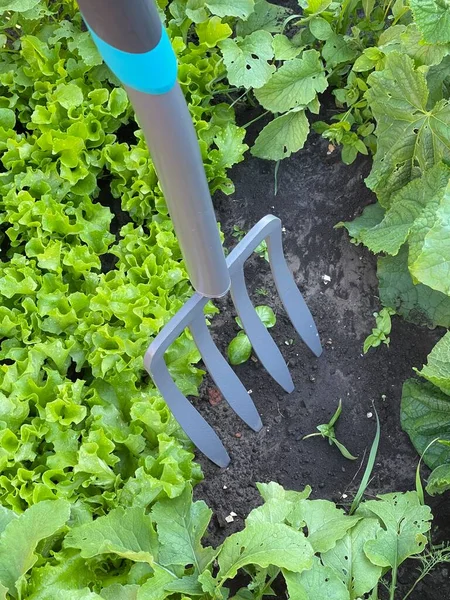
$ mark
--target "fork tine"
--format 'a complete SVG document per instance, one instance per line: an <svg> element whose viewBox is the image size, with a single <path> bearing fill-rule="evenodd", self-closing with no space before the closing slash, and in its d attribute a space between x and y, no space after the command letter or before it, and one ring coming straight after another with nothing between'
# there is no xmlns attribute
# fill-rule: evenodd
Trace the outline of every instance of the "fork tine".
<svg viewBox="0 0 450 600"><path fill-rule="evenodd" d="M212 339L203 315L199 316L190 321L189 328L207 369L219 389L231 407L244 422L255 431L259 431L262 427L262 422L258 412L251 398L240 380L220 352Z"/></svg>
<svg viewBox="0 0 450 600"><path fill-rule="evenodd" d="M262 364L276 382L289 393L293 391L294 385L286 363L277 345L260 319L249 297L247 290L243 268L242 267L234 270L231 276L231 295L234 305L242 323L243 328L248 336L255 352Z"/></svg>
<svg viewBox="0 0 450 600"><path fill-rule="evenodd" d="M173 381L163 358L152 363L150 369L152 377L155 383L175 418L179 423L186 434L192 441L198 449L214 463L221 467L227 467L230 461L230 458L219 437L213 429L180 391Z"/></svg>
<svg viewBox="0 0 450 600"><path fill-rule="evenodd" d="M297 333L317 357L321 356L322 350L319 336L315 322L303 297L299 290L289 269L283 252L281 228L275 228L267 239L270 266L278 293L286 311Z"/></svg>

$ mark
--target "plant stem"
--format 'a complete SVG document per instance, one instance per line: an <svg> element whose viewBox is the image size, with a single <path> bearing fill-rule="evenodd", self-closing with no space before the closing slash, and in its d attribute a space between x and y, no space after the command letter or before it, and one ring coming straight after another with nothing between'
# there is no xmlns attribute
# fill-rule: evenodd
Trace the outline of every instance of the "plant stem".
<svg viewBox="0 0 450 600"><path fill-rule="evenodd" d="M268 582L264 585L263 589L256 595L254 600L261 600L265 594L268 589L272 584L280 572L278 571L275 575L270 578Z"/></svg>
<svg viewBox="0 0 450 600"><path fill-rule="evenodd" d="M259 115L259 116L245 124L241 127L245 128L249 127L252 124L265 116L271 112L269 111L265 111L265 112Z"/></svg>
<svg viewBox="0 0 450 600"><path fill-rule="evenodd" d="M392 574L390 590L390 595L389 600L395 600L395 595L397 580L398 565L396 563L394 567L392 570Z"/></svg>

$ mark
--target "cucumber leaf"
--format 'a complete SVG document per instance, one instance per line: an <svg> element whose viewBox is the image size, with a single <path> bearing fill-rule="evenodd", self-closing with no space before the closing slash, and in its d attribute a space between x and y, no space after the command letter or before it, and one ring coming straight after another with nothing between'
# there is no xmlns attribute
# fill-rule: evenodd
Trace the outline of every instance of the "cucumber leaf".
<svg viewBox="0 0 450 600"><path fill-rule="evenodd" d="M423 455L423 462L432 469L440 465L450 462L450 448L444 444L434 443L425 451L430 443L437 439L450 440L450 398L435 386L429 383L423 383L413 379L408 379L403 386L401 405L401 427L409 436L419 455Z"/></svg>

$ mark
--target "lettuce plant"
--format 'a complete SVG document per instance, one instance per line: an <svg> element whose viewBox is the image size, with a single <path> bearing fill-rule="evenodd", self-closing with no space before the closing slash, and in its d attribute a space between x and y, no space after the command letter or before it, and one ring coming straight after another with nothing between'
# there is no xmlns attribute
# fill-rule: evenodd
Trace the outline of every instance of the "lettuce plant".
<svg viewBox="0 0 450 600"><path fill-rule="evenodd" d="M190 481L193 485L202 477L188 442L142 367L146 346L192 293L154 169L124 90L103 64L88 32L84 31L75 2L16 0L1 4L2 22L0 70L0 245L0 504L19 512L45 499L68 499L82 511L103 514L114 507L147 506L162 497L177 497ZM199 137L211 190L233 191L226 170L242 159L244 130L235 125L233 109L214 101L215 93L223 88L224 67L215 46L216 29L199 28L199 40L187 42L175 20L167 27L180 62L180 78ZM190 337L184 333L167 352L167 363L175 380L185 394L196 394L203 374L196 365L200 357ZM117 214L115 197L123 212Z"/></svg>

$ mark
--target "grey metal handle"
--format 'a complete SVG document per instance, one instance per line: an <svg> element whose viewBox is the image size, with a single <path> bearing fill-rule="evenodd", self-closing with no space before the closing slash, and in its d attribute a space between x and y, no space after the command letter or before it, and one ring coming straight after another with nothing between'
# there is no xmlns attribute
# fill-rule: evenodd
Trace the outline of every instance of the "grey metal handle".
<svg viewBox="0 0 450 600"><path fill-rule="evenodd" d="M185 100L176 79L176 62L166 34L152 0L78 0L84 18L105 61L124 84L144 133L161 185L180 245L192 285L202 295L213 298L223 296L230 288L230 277L228 272L196 134Z"/></svg>
<svg viewBox="0 0 450 600"><path fill-rule="evenodd" d="M229 290L230 278L225 259L195 130L182 91L177 83L168 93L161 95L149 95L127 87L127 92L134 107L148 144L181 248L192 285L202 295L213 298L223 296Z"/></svg>

